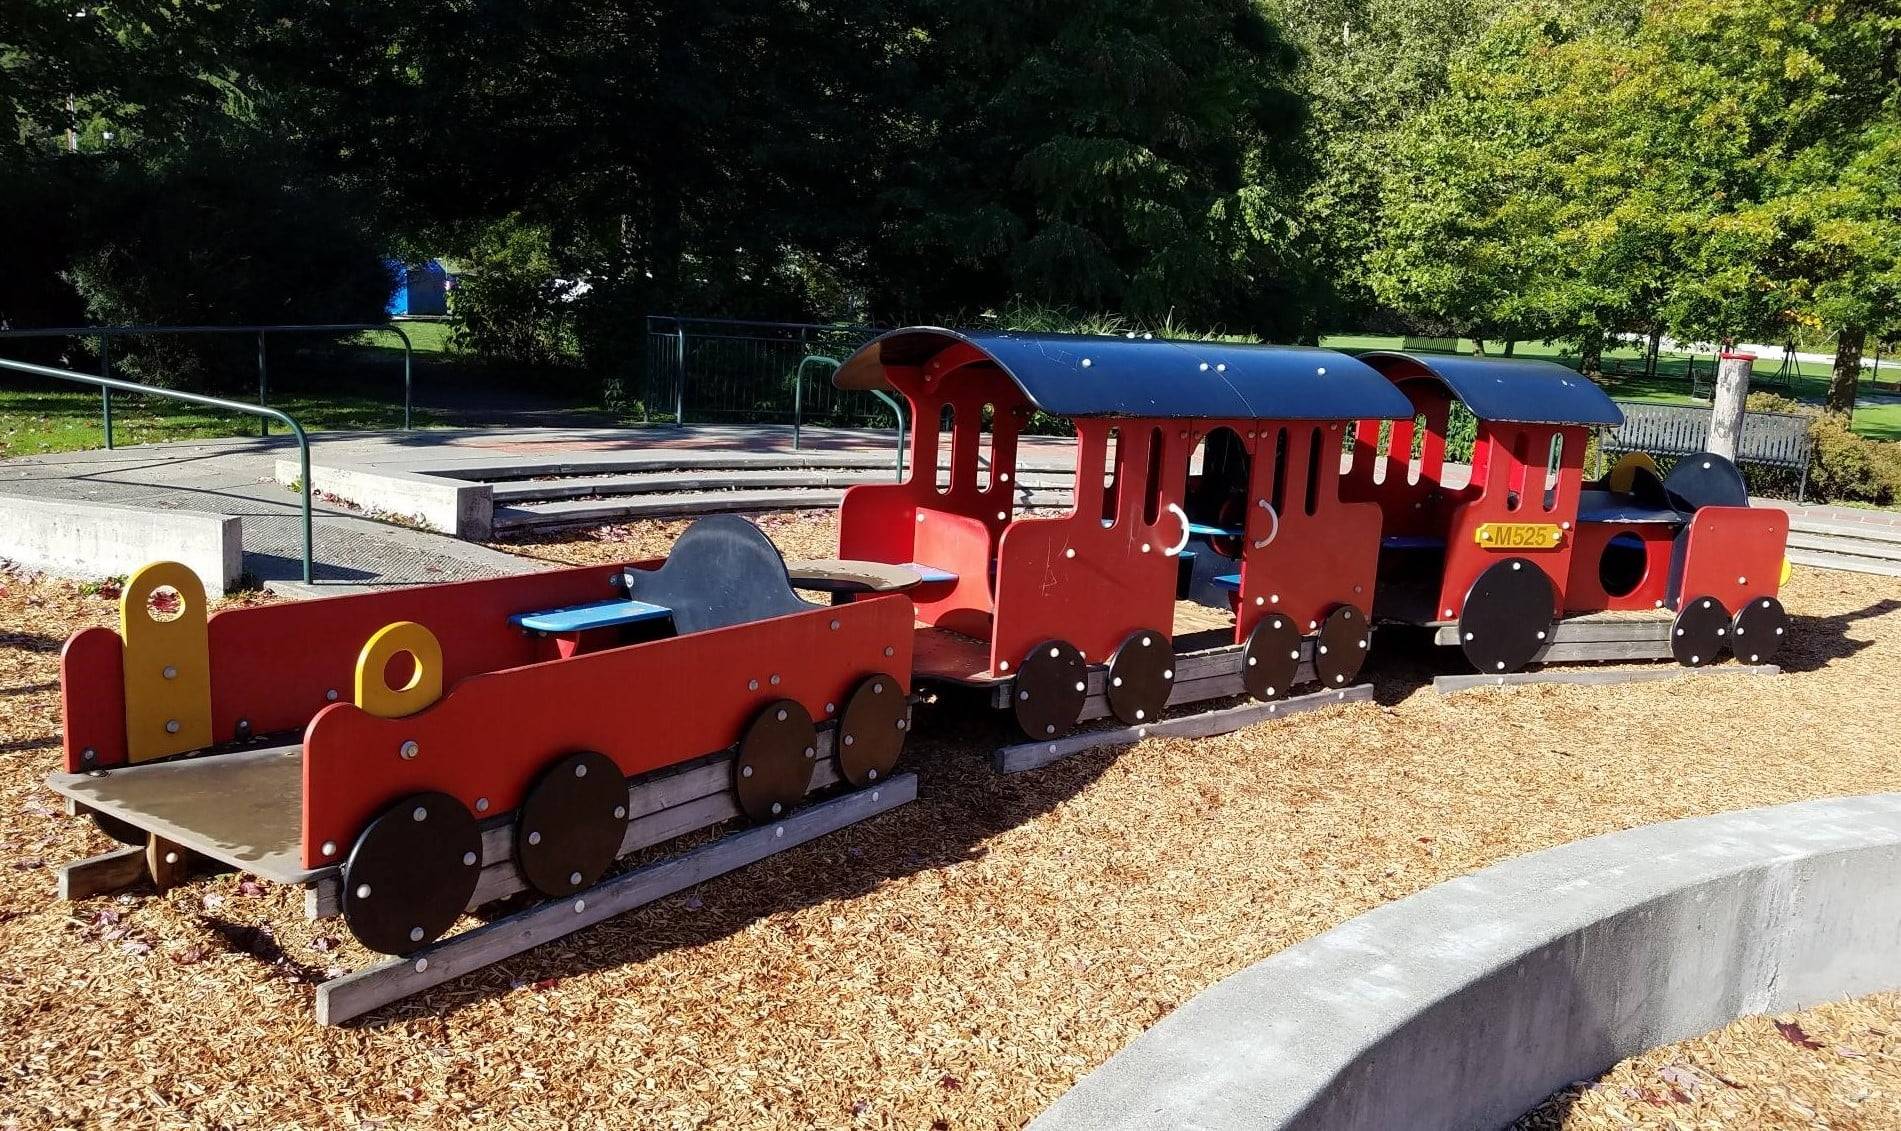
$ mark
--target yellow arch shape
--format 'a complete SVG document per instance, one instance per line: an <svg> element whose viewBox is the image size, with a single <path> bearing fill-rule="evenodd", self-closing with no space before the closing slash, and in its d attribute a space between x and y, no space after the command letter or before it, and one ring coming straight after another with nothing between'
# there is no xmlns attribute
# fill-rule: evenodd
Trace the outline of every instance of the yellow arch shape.
<svg viewBox="0 0 1901 1131"><path fill-rule="evenodd" d="M440 643L430 630L417 622L401 621L384 626L371 636L360 652L355 671L355 705L373 715L385 718L400 718L420 712L438 700L442 693L443 660ZM414 673L406 686L391 688L385 680L385 669L390 660L402 653L408 653L414 658Z"/></svg>
<svg viewBox="0 0 1901 1131"><path fill-rule="evenodd" d="M1663 478L1660 468L1652 457L1642 452L1627 452L1618 459L1607 475L1607 483L1611 490L1628 495L1632 490L1636 471L1640 468L1649 471L1660 483Z"/></svg>
<svg viewBox="0 0 1901 1131"><path fill-rule="evenodd" d="M130 575L121 594L120 629L124 644L124 672L128 759L137 762L205 748L213 744L206 600L203 585L191 568L176 562L152 562ZM151 599L161 588L176 591L180 606L176 615L162 621L155 617Z"/></svg>

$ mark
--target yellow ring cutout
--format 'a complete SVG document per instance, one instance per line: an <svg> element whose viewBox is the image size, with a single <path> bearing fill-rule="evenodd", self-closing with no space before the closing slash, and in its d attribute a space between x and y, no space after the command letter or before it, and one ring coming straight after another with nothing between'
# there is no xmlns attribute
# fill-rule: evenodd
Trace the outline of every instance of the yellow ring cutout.
<svg viewBox="0 0 1901 1131"><path fill-rule="evenodd" d="M400 718L422 711L441 698L443 664L440 644L430 630L417 622L401 621L387 625L372 635L360 652L355 671L355 705L373 715L385 718ZM407 652L415 659L415 670L409 682L401 688L388 687L384 677L387 664L397 655Z"/></svg>

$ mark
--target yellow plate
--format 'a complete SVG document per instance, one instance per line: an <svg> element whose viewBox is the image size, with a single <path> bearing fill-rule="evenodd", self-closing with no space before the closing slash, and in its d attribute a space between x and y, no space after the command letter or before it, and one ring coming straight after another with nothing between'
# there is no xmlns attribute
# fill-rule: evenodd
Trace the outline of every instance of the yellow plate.
<svg viewBox="0 0 1901 1131"><path fill-rule="evenodd" d="M1523 523L1484 523L1475 530L1475 542L1488 549L1529 550L1557 548L1561 544L1562 530L1557 524Z"/></svg>

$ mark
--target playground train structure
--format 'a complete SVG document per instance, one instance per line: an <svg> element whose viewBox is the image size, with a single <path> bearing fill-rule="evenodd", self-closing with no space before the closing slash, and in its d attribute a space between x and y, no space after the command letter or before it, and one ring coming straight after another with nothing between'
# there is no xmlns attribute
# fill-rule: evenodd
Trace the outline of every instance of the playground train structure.
<svg viewBox="0 0 1901 1131"><path fill-rule="evenodd" d="M1644 456L1627 456L1596 482L1583 475L1590 432L1622 417L1588 378L1540 361L915 328L886 333L843 363L834 380L844 389L896 391L917 419L903 481L851 487L840 508L838 559L788 565L756 526L730 515L691 525L666 558L229 609L208 616L199 580L177 564L149 565L127 581L119 630L88 628L70 638L62 655L65 767L48 782L126 848L63 869L63 892L73 898L151 878L163 889L201 860L306 888L312 916L341 915L356 940L389 959L318 987L319 1017L335 1022L912 799L917 779L897 770L918 694L954 685L977 689L1047 751L1087 719L1159 727L1168 709L1245 697L1268 705L1336 701L1356 684L1377 624L1420 626L1487 677L1572 660L1769 661L1784 636L1785 512L1752 508L1737 469L1714 454L1680 459L1666 477ZM1021 513L1018 440L1036 412L1074 423L1074 499L1064 513ZM738 818L735 832L615 873L620 858ZM466 914L513 897L506 914L450 934ZM153 594L177 593L169 619L153 614Z"/></svg>

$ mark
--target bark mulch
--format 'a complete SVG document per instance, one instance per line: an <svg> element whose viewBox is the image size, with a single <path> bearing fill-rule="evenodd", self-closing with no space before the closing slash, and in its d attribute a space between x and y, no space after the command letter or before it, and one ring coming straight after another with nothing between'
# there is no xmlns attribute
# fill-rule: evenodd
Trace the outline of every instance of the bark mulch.
<svg viewBox="0 0 1901 1131"><path fill-rule="evenodd" d="M114 602L66 582L0 577L0 1039L0 1126L684 1127L1016 1128L1166 1012L1224 976L1375 906L1512 855L1639 823L1821 796L1901 789L1892 725L1872 712L1901 700L1901 581L1800 569L1785 597L1797 619L1783 678L1688 678L1622 687L1521 687L1443 697L1419 690L1422 662L1383 648L1376 703L1338 708L1206 741L1156 740L1005 779L990 774L987 755L1008 736L1001 722L963 701L924 707L907 761L922 777L919 803L506 962L343 1029L321 1030L311 1019L312 982L363 957L337 925L304 923L296 894L227 873L157 896L141 893L56 905L50 866L110 847L38 784L55 762L57 645L78 624L110 622ZM654 523L510 546L547 559L602 560L661 551L682 524ZM774 516L765 525L794 558L831 554L830 516ZM1826 1039L1870 1054L1893 1046L1833 1031Z"/></svg>

